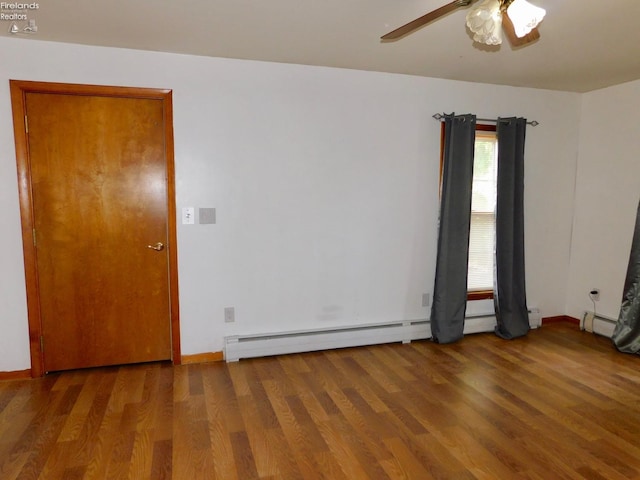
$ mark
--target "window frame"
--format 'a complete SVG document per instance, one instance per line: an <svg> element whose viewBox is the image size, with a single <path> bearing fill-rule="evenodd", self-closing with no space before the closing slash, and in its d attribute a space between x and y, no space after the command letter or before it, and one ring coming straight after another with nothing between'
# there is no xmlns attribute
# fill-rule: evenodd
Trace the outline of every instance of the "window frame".
<svg viewBox="0 0 640 480"><path fill-rule="evenodd" d="M494 291L489 289L485 290L481 290L467 291L467 301L494 299ZM441 194L444 156L445 132L445 123L441 122L441 137L440 160L439 194ZM496 124L476 124L475 131L497 132Z"/></svg>

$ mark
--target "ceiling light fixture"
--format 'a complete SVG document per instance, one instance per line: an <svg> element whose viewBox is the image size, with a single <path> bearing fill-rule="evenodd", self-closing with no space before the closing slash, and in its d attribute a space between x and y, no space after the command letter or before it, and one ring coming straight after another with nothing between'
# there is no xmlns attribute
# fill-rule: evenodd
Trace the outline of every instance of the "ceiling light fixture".
<svg viewBox="0 0 640 480"><path fill-rule="evenodd" d="M545 10L530 3L525 0L515 0L507 5L506 11L513 24L517 36L521 38L525 36L533 30L543 19L546 14Z"/></svg>
<svg viewBox="0 0 640 480"><path fill-rule="evenodd" d="M467 25L473 34L474 41L489 45L498 45L502 43L502 15L506 13L513 25L516 36L520 38L524 37L532 31L543 19L546 14L545 10L530 3L526 0L484 0L469 11L466 18Z"/></svg>

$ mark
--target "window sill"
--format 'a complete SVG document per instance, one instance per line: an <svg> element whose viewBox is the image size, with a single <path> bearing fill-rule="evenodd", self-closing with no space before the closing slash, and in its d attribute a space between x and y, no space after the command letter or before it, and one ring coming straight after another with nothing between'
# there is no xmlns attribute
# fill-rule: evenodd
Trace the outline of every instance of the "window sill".
<svg viewBox="0 0 640 480"><path fill-rule="evenodd" d="M491 290L484 290L480 291L469 291L467 295L467 300L470 301L478 300L493 299L494 297L494 292Z"/></svg>

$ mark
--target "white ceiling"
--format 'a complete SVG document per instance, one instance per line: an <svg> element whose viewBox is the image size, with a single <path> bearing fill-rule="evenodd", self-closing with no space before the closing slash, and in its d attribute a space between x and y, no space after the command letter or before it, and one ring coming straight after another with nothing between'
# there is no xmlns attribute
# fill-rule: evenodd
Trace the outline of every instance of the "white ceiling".
<svg viewBox="0 0 640 480"><path fill-rule="evenodd" d="M547 16L539 28L541 39L527 46L515 50L505 41L501 47L490 47L474 44L465 26L466 9L462 8L395 42L380 42L380 36L450 1L445 0L113 0L41 0L38 10L28 11L28 17L37 20L38 34L18 36L26 41L42 40L200 55L379 71L488 83L579 92L584 92L640 78L640 0L530 0L547 10ZM9 21L2 21L0 35L8 36Z"/></svg>

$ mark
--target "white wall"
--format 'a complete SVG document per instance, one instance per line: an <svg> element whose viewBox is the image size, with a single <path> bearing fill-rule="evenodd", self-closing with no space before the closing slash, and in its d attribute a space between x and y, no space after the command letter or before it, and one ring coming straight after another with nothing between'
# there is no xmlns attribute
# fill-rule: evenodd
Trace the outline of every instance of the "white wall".
<svg viewBox="0 0 640 480"><path fill-rule="evenodd" d="M567 313L580 319L586 310L593 311L593 305L587 293L593 288L599 288L601 292L596 307L598 313L611 318L618 318L640 195L640 133L638 115L640 108L640 80L584 94L582 101L582 122L579 145L579 158L576 182L575 213L571 251L570 276L567 300Z"/></svg>
<svg viewBox="0 0 640 480"><path fill-rule="evenodd" d="M0 38L0 128L4 133L0 149L0 224L4 226L0 242L0 352L0 371L29 368L27 327L14 150L7 79L173 88L177 206L216 207L218 224L178 226L182 354L222 351L224 335L337 326L428 317L428 309L421 307L422 292L432 293L436 244L440 127L430 116L437 112L475 113L482 117L519 115L542 122L527 132L526 207L527 277L529 304L540 308L543 315L562 315L565 307L580 107L578 94L475 84L379 73L123 50ZM236 324L224 324L223 310L230 305L236 307Z"/></svg>

